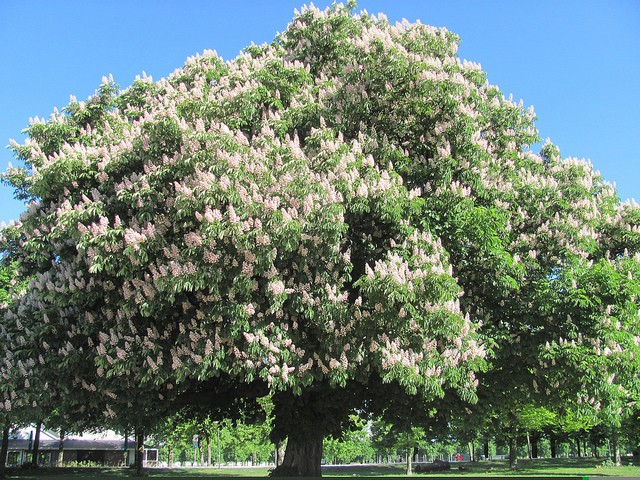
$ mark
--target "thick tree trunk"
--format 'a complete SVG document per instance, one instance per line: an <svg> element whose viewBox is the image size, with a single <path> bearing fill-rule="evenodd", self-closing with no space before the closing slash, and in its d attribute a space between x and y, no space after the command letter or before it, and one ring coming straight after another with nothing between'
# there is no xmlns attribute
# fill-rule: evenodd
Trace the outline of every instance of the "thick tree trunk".
<svg viewBox="0 0 640 480"><path fill-rule="evenodd" d="M328 436L338 434L349 421L349 414L357 407L362 407L362 397L365 393L363 387L357 383L350 389L333 388L324 382L310 387L297 395L287 392L273 394L273 413L274 421L270 436L272 441L288 439L283 464L272 471L270 476L321 476L321 464L323 452L323 439Z"/></svg>
<svg viewBox="0 0 640 480"><path fill-rule="evenodd" d="M211 466L211 452L212 454L211 445L211 440L209 437L207 440L207 463L206 461L207 466Z"/></svg>
<svg viewBox="0 0 640 480"><path fill-rule="evenodd" d="M468 443L469 451L470 462L474 462L476 461L475 452L475 448L473 440Z"/></svg>
<svg viewBox="0 0 640 480"><path fill-rule="evenodd" d="M614 427L612 430L611 440L612 460L616 466L621 466L621 457L619 443L618 430Z"/></svg>
<svg viewBox="0 0 640 480"><path fill-rule="evenodd" d="M483 449L484 460L489 460L489 443L488 439L486 439L484 440Z"/></svg>
<svg viewBox="0 0 640 480"><path fill-rule="evenodd" d="M6 465L6 461L8 452L9 440L10 424L7 420L3 426L2 433L2 443L0 449L0 478L4 478Z"/></svg>
<svg viewBox="0 0 640 480"><path fill-rule="evenodd" d="M514 431L509 438L509 465L510 469L515 469L517 462L517 435Z"/></svg>
<svg viewBox="0 0 640 480"><path fill-rule="evenodd" d="M58 467L62 467L64 463L64 446L65 432L62 428L60 431L60 435L58 449L57 465Z"/></svg>
<svg viewBox="0 0 640 480"><path fill-rule="evenodd" d="M39 447L40 435L42 426L42 422L40 421L39 421L36 426L35 437L33 446L32 465L34 467L38 467Z"/></svg>
<svg viewBox="0 0 640 480"><path fill-rule="evenodd" d="M171 468L172 468L174 464L173 455L173 449L171 445L168 445L168 467Z"/></svg>
<svg viewBox="0 0 640 480"><path fill-rule="evenodd" d="M298 475L296 476L321 477L321 465L323 446L323 441L322 437L308 438L298 438L294 436L289 436L282 465L274 470L273 476L279 476L278 469L286 476Z"/></svg>
<svg viewBox="0 0 640 480"><path fill-rule="evenodd" d="M136 468L136 476L142 476L144 467L144 433L142 429L136 429L135 435L136 437L136 452L135 456Z"/></svg>
<svg viewBox="0 0 640 480"><path fill-rule="evenodd" d="M539 437L536 433L536 435L532 437L531 442L532 457L533 459L537 459L539 455L538 444Z"/></svg>
<svg viewBox="0 0 640 480"><path fill-rule="evenodd" d="M553 459L557 458L557 440L555 436L556 435L551 435L550 439L550 443L551 457Z"/></svg>
<svg viewBox="0 0 640 480"><path fill-rule="evenodd" d="M406 475L411 477L412 473L412 464L413 448L411 447L407 447L406 456Z"/></svg>
<svg viewBox="0 0 640 480"><path fill-rule="evenodd" d="M527 450L528 458L530 459L534 458L532 456L532 451L531 438L529 433L527 432L526 436L527 440Z"/></svg>

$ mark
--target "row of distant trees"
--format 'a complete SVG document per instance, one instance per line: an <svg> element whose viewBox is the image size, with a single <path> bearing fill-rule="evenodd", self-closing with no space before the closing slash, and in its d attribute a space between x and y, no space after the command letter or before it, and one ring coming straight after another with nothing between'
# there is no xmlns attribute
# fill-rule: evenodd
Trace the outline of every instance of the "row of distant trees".
<svg viewBox="0 0 640 480"><path fill-rule="evenodd" d="M335 465L366 463L430 462L435 459L454 460L459 454L467 461L491 460L508 456L509 439L497 432L485 432L468 443L454 435L462 430L454 425L440 432L418 427L414 428L409 436L380 421L366 421L354 415L353 427L340 438L324 439L323 454L324 463ZM159 460L169 465L241 465L246 466L273 465L278 459L277 447L269 438L270 419L263 423L248 424L240 420L213 421L209 418L193 418L180 414L161 421L156 429L145 442L159 450ZM611 456L611 431L609 427L572 414L563 419L546 410L530 408L522 417L530 419L523 424L517 451L518 458L593 457L607 459ZM636 422L627 420L621 428L621 452L637 456L639 440ZM32 463L37 466L38 444L32 446ZM541 417L548 423L543 425L538 422ZM261 404L269 405L265 398Z"/></svg>
<svg viewBox="0 0 640 480"><path fill-rule="evenodd" d="M2 177L29 206L20 221L1 230L0 249L11 286L0 311L0 418L5 434L11 425L41 422L71 432L95 427L134 432L139 449L163 419L185 411L193 418L228 419L260 424L268 417L271 442L286 446L277 475L319 476L326 439L348 436L356 413L365 421L381 421L412 450L419 441L451 435L464 445L499 436L507 438L512 466L526 433L533 451L537 435L605 429L617 463L625 425L637 423L640 391L640 207L619 201L615 189L586 161L561 157L559 147L538 137L534 111L505 97L478 65L457 57L458 37L447 30L406 22L391 26L384 16L356 15L352 3L321 10L306 7L270 45L253 45L229 63L207 50L164 79L139 78L124 90L107 77L88 101L73 101L46 120L36 120L28 127L28 141L10 146L19 164ZM265 397L271 406L268 416L261 402Z"/></svg>
<svg viewBox="0 0 640 480"><path fill-rule="evenodd" d="M390 463L407 462L407 454L416 462L429 462L435 459L454 460L459 453L467 462L508 457L509 439L498 432L484 432L469 442L455 434L462 430L454 425L439 432L416 426L409 436L395 431L392 426L379 421L366 422L354 416L353 427L340 438L328 438L324 440L323 453L324 462L333 465L357 463ZM172 465L179 461L183 465L195 462L201 465L231 464L256 466L275 463L277 456L276 447L269 438L269 423L251 424L230 421L214 422L208 419L186 420L182 415L164 421L149 441L160 450L160 460ZM521 434L518 438L517 458L595 457L607 461L611 455L611 426L594 423L573 413L562 419L543 409L528 409L524 416L529 418L529 423L523 423ZM621 453L636 455L639 442L637 422L628 420L621 426ZM548 423L544 425L532 421L534 416L544 417ZM192 443L195 435L200 440L196 448Z"/></svg>

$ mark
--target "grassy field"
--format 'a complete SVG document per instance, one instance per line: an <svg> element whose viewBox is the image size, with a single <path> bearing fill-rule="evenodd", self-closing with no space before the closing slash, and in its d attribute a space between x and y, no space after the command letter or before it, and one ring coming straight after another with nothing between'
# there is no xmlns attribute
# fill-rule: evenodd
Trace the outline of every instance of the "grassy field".
<svg viewBox="0 0 640 480"><path fill-rule="evenodd" d="M515 470L510 470L506 461L485 461L474 463L453 463L450 471L422 474L413 473L415 477L448 480L455 478L464 478L469 479L483 477L524 477L528 480L536 478L571 477L580 479L602 477L633 477L640 478L640 466L630 465L619 467L605 466L602 459L540 459L536 460L519 460ZM7 477L23 480L93 480L126 478L134 475L131 469L105 468L43 468L35 471L19 470L7 470ZM244 477L266 477L270 471L267 467L246 468L216 468L200 468L146 469L146 476L153 479L178 480L210 478L213 480L227 478L236 479ZM323 477L351 477L360 478L383 477L405 477L405 465L368 465L324 466Z"/></svg>

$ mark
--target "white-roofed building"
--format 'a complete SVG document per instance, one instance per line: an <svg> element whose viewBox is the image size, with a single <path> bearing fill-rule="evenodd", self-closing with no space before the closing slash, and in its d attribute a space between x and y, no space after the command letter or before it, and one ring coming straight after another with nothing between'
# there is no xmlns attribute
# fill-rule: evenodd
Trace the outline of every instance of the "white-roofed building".
<svg viewBox="0 0 640 480"><path fill-rule="evenodd" d="M84 464L118 466L133 465L135 461L135 440L131 438L126 438L112 431L108 431L85 433L78 435L65 435L61 442L59 432L54 432L43 427L40 432L39 447L39 465L55 465ZM12 430L9 436L9 444L7 460L7 466L18 465L31 461L36 434L34 425L29 427ZM157 465L158 459L158 450L145 445L144 456L144 465L149 467ZM63 462L58 462L61 457Z"/></svg>

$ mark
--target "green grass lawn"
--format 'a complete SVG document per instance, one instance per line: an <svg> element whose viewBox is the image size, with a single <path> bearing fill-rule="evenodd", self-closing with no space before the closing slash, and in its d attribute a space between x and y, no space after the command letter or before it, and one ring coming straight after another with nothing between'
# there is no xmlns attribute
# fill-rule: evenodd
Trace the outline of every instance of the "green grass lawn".
<svg viewBox="0 0 640 480"><path fill-rule="evenodd" d="M493 461L484 461L473 463L457 462L451 464L451 470L442 472L422 474L413 473L415 477L451 479L455 477L502 477L506 476L517 477L524 476L529 477L562 476L585 477L602 477L606 476L621 477L635 477L640 478L640 465L628 465L620 467L603 466L604 459L581 458L577 459L552 459L518 460L515 470L510 470L507 460ZM405 465L396 465L348 466L323 467L323 476L353 476L362 477L385 476L404 476Z"/></svg>
<svg viewBox="0 0 640 480"><path fill-rule="evenodd" d="M485 461L474 463L452 463L451 471L423 474L414 473L414 477L448 480L458 477L470 479L481 477L525 477L529 480L545 477L567 477L580 478L591 477L633 477L640 478L640 466L630 465L619 467L603 466L603 459L553 459L519 460L515 470L510 470L506 461ZM35 471L19 470L7 470L7 477L22 480L93 480L126 478L133 476L133 470L121 468L88 468L43 468ZM268 467L244 468L212 468L167 468L149 469L145 471L147 477L155 479L176 480L210 478L214 479L252 477L266 477L270 471ZM405 477L405 465L368 465L324 466L323 477L353 477L357 478L376 477Z"/></svg>

